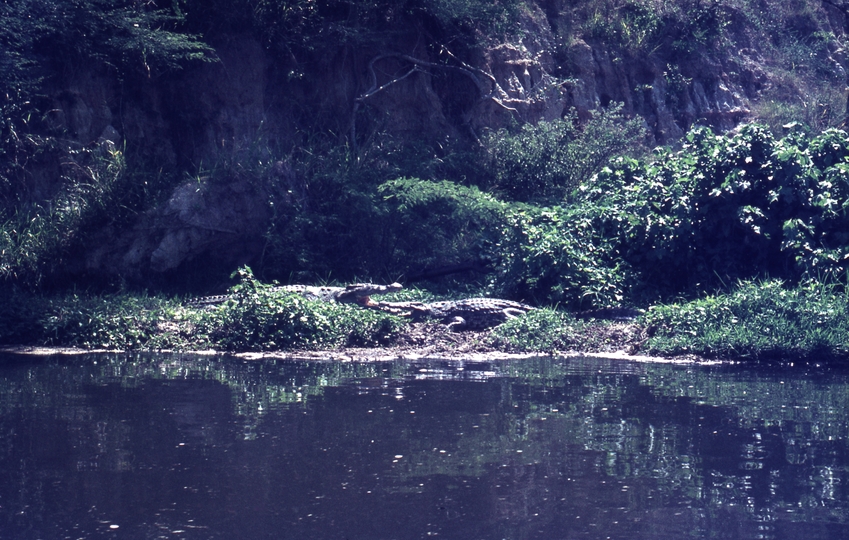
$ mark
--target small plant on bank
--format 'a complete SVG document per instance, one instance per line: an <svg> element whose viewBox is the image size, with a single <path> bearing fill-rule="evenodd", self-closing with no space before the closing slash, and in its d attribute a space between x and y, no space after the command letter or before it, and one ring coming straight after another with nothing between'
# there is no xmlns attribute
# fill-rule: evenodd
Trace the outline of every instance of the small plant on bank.
<svg viewBox="0 0 849 540"><path fill-rule="evenodd" d="M238 271L241 282L230 290L231 298L197 321L198 332L208 337L210 345L217 349L243 351L249 350L300 349L334 348L340 346L373 346L387 343L393 339L402 323L398 318L388 314L343 304L310 300L299 295L276 292L270 286L259 283L247 267Z"/></svg>
<svg viewBox="0 0 849 540"><path fill-rule="evenodd" d="M601 320L587 320L577 319L571 314L553 309L543 308L531 311L524 315L510 320L495 328L487 339L488 344L512 352L537 352L552 353L569 351L592 352L611 352L631 348L642 337L641 328L635 324Z"/></svg>
<svg viewBox="0 0 849 540"><path fill-rule="evenodd" d="M550 309L538 309L529 312L522 316L508 321L494 329L488 340L490 344L518 352L536 351L545 352L553 352L559 350L568 350L570 345L579 334L580 327L583 323L562 312Z"/></svg>

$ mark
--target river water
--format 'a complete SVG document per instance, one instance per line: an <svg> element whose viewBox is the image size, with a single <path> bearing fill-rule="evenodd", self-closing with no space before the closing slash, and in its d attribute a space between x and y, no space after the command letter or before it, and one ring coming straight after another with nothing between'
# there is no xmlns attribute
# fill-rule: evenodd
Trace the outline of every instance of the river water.
<svg viewBox="0 0 849 540"><path fill-rule="evenodd" d="M593 358L543 358L481 362L434 360L378 362L303 362L173 354L96 354L70 357L0 356L0 538L30 539L97 538L498 539L664 539L697 538L849 539L849 372L821 366L794 368L655 364Z"/></svg>

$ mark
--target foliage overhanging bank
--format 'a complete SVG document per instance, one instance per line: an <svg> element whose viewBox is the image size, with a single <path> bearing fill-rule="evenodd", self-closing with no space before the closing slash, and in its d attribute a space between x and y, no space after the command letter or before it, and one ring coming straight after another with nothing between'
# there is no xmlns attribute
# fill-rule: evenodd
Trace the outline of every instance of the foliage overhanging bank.
<svg viewBox="0 0 849 540"><path fill-rule="evenodd" d="M693 129L680 150L659 149L648 159L617 158L579 188L573 204L513 214L513 225L506 236L499 286L519 293L580 306L586 297L604 304L623 301L624 297L640 304L681 295L693 297L745 278L770 277L797 283L808 278L844 283L849 263L849 139L844 131L829 130L814 138L796 131L778 140L762 127L750 124L733 135L719 136L704 128Z"/></svg>

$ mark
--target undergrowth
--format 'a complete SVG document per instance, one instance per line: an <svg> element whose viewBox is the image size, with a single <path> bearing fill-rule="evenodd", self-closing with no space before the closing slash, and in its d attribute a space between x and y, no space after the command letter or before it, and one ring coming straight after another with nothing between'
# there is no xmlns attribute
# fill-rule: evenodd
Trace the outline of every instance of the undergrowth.
<svg viewBox="0 0 849 540"><path fill-rule="evenodd" d="M249 270L241 270L242 282L230 289L230 298L220 305L209 307L193 307L179 299L125 294L101 295L75 294L48 297L19 292L7 295L7 301L0 310L0 345L72 346L88 349L149 350L196 350L251 351L293 349L327 349L343 346L369 347L386 344L394 338L403 322L392 315L343 304L310 300L297 295L276 292L255 280Z"/></svg>
<svg viewBox="0 0 849 540"><path fill-rule="evenodd" d="M345 304L310 300L298 295L282 293L256 281L247 269L241 270L241 283L231 288L229 299L214 307L195 307L175 298L122 294L97 296L76 294L47 297L18 292L10 293L0 309L0 345L73 346L86 349L263 351L276 350L310 350L391 345L408 324L403 319L378 311ZM849 306L846 293L838 284L826 285L811 281L792 288L778 280L741 282L730 291L686 302L652 306L644 316L629 322L580 320L564 310L539 308L494 328L484 339L484 344L504 351L554 353L569 351L596 352L628 351L657 356L695 355L700 357L752 361L837 361L849 358ZM387 300L416 299L427 301L434 297L425 290L413 290L388 296Z"/></svg>
<svg viewBox="0 0 849 540"><path fill-rule="evenodd" d="M826 360L846 357L849 353L849 306L846 294L835 286L812 282L788 289L780 280L741 282L732 292L713 295L682 304L670 304L654 307L645 316L645 322L653 334L644 347L644 351L651 354L666 355L692 354L704 357L752 360Z"/></svg>
<svg viewBox="0 0 849 540"><path fill-rule="evenodd" d="M522 317L514 318L495 328L486 340L489 345L512 352L532 352L555 353L571 351L590 352L613 352L632 348L640 338L642 330L637 321L625 323L607 320L590 320L578 319L568 312L547 308L541 308L529 312Z"/></svg>
<svg viewBox="0 0 849 540"><path fill-rule="evenodd" d="M281 294L256 281L248 269L241 269L241 282L230 290L230 298L222 305L213 309L210 313L201 313L194 323L199 333L206 336L211 346L226 350L270 350L284 348L318 349L342 346L374 346L390 342L402 322L395 317L381 312L364 309L350 305L306 299L296 294Z"/></svg>
<svg viewBox="0 0 849 540"><path fill-rule="evenodd" d="M520 317L509 320L495 329L488 339L490 344L518 352L536 351L551 352L558 350L567 350L571 348L585 323L565 313L550 309L539 309L531 311Z"/></svg>

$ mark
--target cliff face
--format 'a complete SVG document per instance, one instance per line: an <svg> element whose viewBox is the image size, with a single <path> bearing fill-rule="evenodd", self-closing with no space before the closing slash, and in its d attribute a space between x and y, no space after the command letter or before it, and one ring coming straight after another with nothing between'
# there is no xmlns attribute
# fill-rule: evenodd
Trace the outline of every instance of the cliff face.
<svg viewBox="0 0 849 540"><path fill-rule="evenodd" d="M521 10L517 37L500 41L480 38L454 46L437 33L413 24L378 43L324 47L320 53L274 54L250 33L214 36L216 62L200 64L174 74L122 83L109 68L87 65L64 78L64 84L51 90L50 122L79 145L102 145L107 140L163 170L198 171L257 144L286 153L308 133L329 133L352 146L379 130L398 141L426 140L444 145L473 145L483 130L521 123L559 118L574 108L582 119L600 107L622 102L625 115L642 117L655 143L672 143L696 122L727 131L752 116L752 107L768 89L780 84L754 42L730 55L713 49L682 52L660 41L649 48L614 47L600 38L564 37L563 2L542 0ZM117 275L143 281L152 274L174 272L192 261L213 259L224 265L254 261L261 253L264 224L269 214L267 189L236 173L222 183L206 186L201 175L177 187L168 200L140 215L132 227L102 231L77 264L80 272ZM836 69L846 69L847 56L835 47L831 59ZM52 169L45 164L38 177L48 184ZM269 174L288 174L282 161ZM745 42L747 29L741 27L734 36Z"/></svg>
<svg viewBox="0 0 849 540"><path fill-rule="evenodd" d="M714 51L696 51L683 58L662 51L620 51L601 41L573 36L566 43L552 31L557 21L533 3L520 14L518 37L499 43L481 39L477 45L453 52L435 36L416 29L388 37L384 43L357 48L345 45L319 57L283 58L270 52L251 34L219 36L212 44L218 60L155 79L134 82L131 88L115 80L115 74L97 65L83 67L65 79L64 87L52 89L52 121L83 145L95 140L111 124L136 151L182 166L212 160L219 152L250 143L262 136L284 144L295 140L297 130L324 128L342 137L349 135L358 98L359 125L381 123L381 129L398 136L453 136L506 124L558 118L574 106L581 115L614 102L623 102L626 114L642 116L659 144L676 140L694 121L729 130L750 112L750 103L771 80L756 49L742 49L735 58L717 58ZM421 60L415 72L394 83L415 66L411 59ZM679 81L672 81L670 70L680 68ZM387 87L365 97L373 85ZM837 65L845 58L835 55Z"/></svg>

